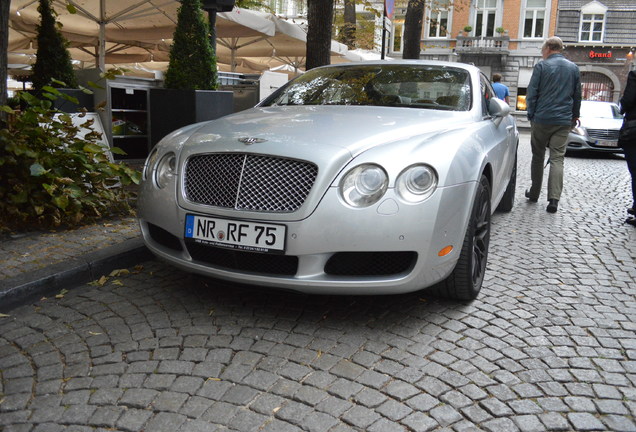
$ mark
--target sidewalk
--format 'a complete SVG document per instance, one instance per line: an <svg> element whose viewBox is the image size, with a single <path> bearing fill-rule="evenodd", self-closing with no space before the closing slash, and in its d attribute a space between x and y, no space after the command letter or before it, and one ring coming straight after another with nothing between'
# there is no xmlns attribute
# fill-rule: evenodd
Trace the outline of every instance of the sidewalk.
<svg viewBox="0 0 636 432"><path fill-rule="evenodd" d="M151 257L150 253L143 244L137 222L133 216L114 219L108 219L98 223L67 230L35 232L14 235L0 236L0 311L5 311L19 304L58 292L64 287L70 284L82 284L97 279L102 275L110 273L113 269L130 267Z"/></svg>

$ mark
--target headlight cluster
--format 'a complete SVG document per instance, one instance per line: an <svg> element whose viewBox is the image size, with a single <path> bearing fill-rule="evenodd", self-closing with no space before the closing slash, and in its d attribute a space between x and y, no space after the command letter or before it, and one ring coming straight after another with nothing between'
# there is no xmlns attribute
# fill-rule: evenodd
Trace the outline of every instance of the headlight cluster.
<svg viewBox="0 0 636 432"><path fill-rule="evenodd" d="M579 126L571 129L571 132L577 135L584 136L586 136L586 129L583 127Z"/></svg>
<svg viewBox="0 0 636 432"><path fill-rule="evenodd" d="M162 188L166 187L169 182L173 179L176 174L176 168L177 162L176 155L172 152L168 152L159 159L159 152L154 149L148 157L145 164L143 176L145 180L151 179L157 187Z"/></svg>
<svg viewBox="0 0 636 432"><path fill-rule="evenodd" d="M340 185L340 191L345 202L353 207L360 208L367 207L379 201L385 193L388 187L389 179L385 170L377 164L362 164L350 170L343 178ZM425 164L415 164L402 171L396 180L396 191L403 200L409 203L418 203L431 196L437 187L438 179L437 174L433 168Z"/></svg>

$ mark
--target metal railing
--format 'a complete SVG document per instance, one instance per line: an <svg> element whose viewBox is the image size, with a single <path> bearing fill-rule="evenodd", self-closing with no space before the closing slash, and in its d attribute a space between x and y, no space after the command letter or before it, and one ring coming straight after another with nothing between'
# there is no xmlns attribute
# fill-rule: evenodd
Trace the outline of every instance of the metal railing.
<svg viewBox="0 0 636 432"><path fill-rule="evenodd" d="M510 39L509 36L467 36L457 35L456 52L482 52L503 53L507 53L509 49L509 43Z"/></svg>

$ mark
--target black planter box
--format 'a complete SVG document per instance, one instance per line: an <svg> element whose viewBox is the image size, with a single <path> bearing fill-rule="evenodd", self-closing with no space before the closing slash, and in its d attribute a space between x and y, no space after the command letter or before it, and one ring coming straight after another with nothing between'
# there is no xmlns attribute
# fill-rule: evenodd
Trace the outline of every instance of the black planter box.
<svg viewBox="0 0 636 432"><path fill-rule="evenodd" d="M77 104L60 97L52 101L53 107L61 111L68 113L78 113L83 107L89 112L95 111L93 94L88 94L79 89L61 88L56 89L61 93L74 97L78 100ZM38 91L33 90L29 90L30 93L38 97L41 97Z"/></svg>
<svg viewBox="0 0 636 432"><path fill-rule="evenodd" d="M149 95L151 144L153 148L162 137L179 128L187 125L204 121L213 120L233 112L233 93L229 91L191 90L179 90L173 89L151 88Z"/></svg>

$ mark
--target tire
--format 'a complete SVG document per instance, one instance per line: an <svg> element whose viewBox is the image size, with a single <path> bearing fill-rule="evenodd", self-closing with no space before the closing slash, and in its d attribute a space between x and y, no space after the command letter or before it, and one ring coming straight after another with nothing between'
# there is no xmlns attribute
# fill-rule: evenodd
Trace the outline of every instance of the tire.
<svg viewBox="0 0 636 432"><path fill-rule="evenodd" d="M491 190L490 185L486 177L482 175L477 188L472 210L459 258L455 268L448 278L434 287L435 293L444 298L463 301L475 299L479 293L483 283L487 260L491 226Z"/></svg>
<svg viewBox="0 0 636 432"><path fill-rule="evenodd" d="M515 193L517 178L517 156L515 155L514 167L506 190L496 210L500 212L510 212L514 205Z"/></svg>

